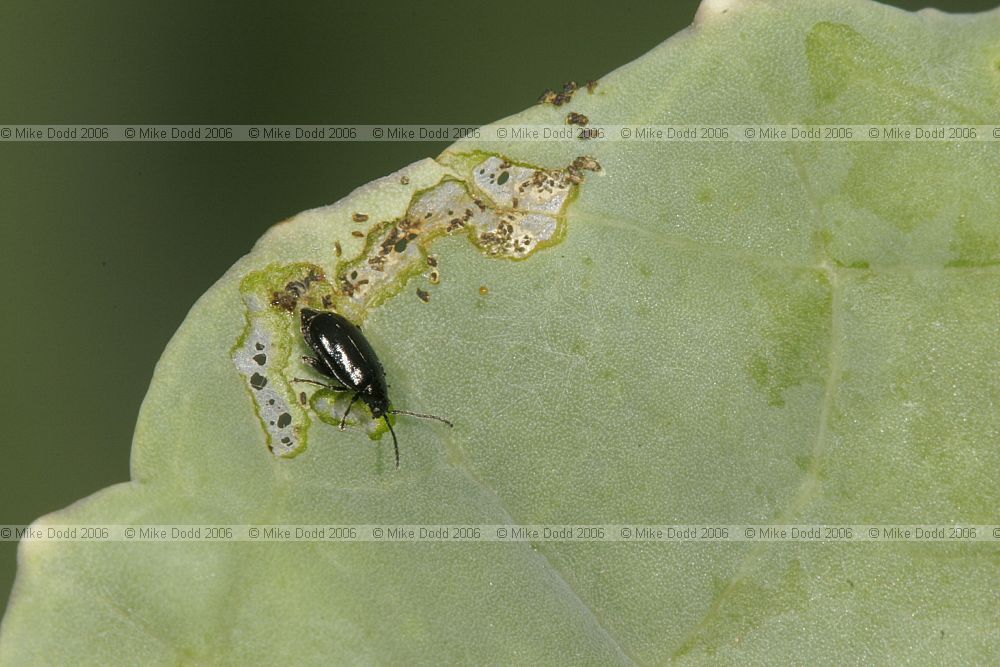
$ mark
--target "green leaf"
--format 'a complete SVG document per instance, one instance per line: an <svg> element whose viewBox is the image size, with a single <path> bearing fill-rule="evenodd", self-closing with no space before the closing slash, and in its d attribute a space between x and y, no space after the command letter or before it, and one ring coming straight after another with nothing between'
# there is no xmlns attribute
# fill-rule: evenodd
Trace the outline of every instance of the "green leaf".
<svg viewBox="0 0 1000 667"><path fill-rule="evenodd" d="M68 524L713 524L764 523L983 524L996 521L1000 383L1000 186L1000 153L991 141L686 141L477 142L471 140L274 228L199 300L163 354L137 424L130 481L39 520L35 527ZM726 663L802 661L997 663L998 557L996 543L586 542L373 543L369 542L28 542L21 544L18 578L2 631L3 664L348 663ZM1000 94L1000 12L971 16L903 12L871 3L705 1L692 28L562 104L540 104L505 122L563 124L571 111L599 124L982 124L997 122ZM385 367L396 407L449 417L456 427L398 416L402 468L394 468L391 440L358 403L347 431L336 428L346 401L293 378L309 376L294 308L334 307L360 322Z"/></svg>

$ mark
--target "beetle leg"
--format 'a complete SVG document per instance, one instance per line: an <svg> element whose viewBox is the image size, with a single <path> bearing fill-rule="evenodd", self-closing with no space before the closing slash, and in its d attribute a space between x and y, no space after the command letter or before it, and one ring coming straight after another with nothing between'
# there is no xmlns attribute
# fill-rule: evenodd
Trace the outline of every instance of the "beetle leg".
<svg viewBox="0 0 1000 667"><path fill-rule="evenodd" d="M340 430L342 431L346 430L346 421L354 402L358 399L358 393L356 393L351 399L345 412L342 418L340 425Z"/></svg>
<svg viewBox="0 0 1000 667"><path fill-rule="evenodd" d="M309 356L303 356L301 360L318 372L326 376L330 376L330 370L320 359Z"/></svg>
<svg viewBox="0 0 1000 667"><path fill-rule="evenodd" d="M348 388L340 385L330 384L310 379L298 378L292 378L292 382L299 382L311 384L337 392L348 391Z"/></svg>

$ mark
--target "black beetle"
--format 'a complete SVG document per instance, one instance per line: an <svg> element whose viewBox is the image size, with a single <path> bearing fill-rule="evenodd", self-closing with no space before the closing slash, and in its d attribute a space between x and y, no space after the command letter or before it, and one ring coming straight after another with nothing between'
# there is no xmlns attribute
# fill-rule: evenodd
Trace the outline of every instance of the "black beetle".
<svg viewBox="0 0 1000 667"><path fill-rule="evenodd" d="M345 430L347 417L355 401L359 398L368 405L373 418L383 417L393 439L396 467L399 467L398 442L388 418L388 414L400 414L441 421L451 427L452 423L448 420L437 416L400 410L389 409L390 404L384 370L375 352L359 328L343 316L333 312L302 308L301 313L301 329L304 340L317 356L302 356L303 361L323 375L333 380L337 383L326 384L312 380L293 378L297 381L318 385L334 391L346 391L354 393L341 421L340 429Z"/></svg>

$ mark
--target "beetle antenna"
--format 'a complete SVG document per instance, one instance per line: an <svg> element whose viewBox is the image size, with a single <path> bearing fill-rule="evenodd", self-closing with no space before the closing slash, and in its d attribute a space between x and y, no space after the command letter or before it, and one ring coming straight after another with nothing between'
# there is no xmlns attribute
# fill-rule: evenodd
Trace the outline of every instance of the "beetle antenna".
<svg viewBox="0 0 1000 667"><path fill-rule="evenodd" d="M406 415L420 418L437 420L446 424L450 427L453 427L453 423L446 419L438 416L402 410L389 410L386 414Z"/></svg>
<svg viewBox="0 0 1000 667"><path fill-rule="evenodd" d="M396 468L400 468L399 457L398 442L391 424L389 420L387 415L383 415L383 418L392 436L394 445Z"/></svg>
<svg viewBox="0 0 1000 667"><path fill-rule="evenodd" d="M346 429L346 421L354 402L355 402L358 397L358 394L354 394L350 401L346 410L342 418L340 425L340 430L343 431Z"/></svg>

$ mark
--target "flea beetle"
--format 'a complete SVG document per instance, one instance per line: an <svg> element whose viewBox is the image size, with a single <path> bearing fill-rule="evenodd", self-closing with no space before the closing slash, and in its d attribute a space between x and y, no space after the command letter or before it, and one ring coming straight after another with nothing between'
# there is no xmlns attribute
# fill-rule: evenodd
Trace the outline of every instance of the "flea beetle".
<svg viewBox="0 0 1000 667"><path fill-rule="evenodd" d="M390 403L384 370L375 352L359 328L343 316L333 312L302 308L301 313L301 330L304 340L316 356L302 356L303 361L333 382L327 383L298 378L294 380L322 386L336 392L354 392L340 424L340 430L346 429L346 419L355 401L361 399L369 408L374 419L383 418L393 438L396 467L400 467L398 442L387 415L398 414L440 421L451 427L453 423L441 417L401 410L390 409Z"/></svg>

